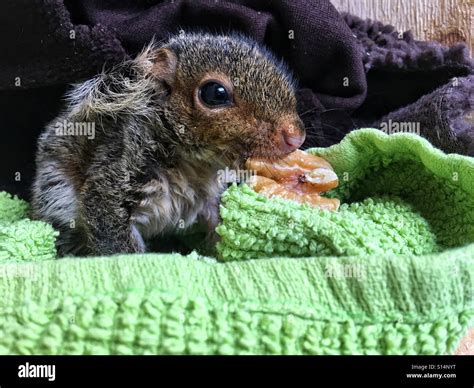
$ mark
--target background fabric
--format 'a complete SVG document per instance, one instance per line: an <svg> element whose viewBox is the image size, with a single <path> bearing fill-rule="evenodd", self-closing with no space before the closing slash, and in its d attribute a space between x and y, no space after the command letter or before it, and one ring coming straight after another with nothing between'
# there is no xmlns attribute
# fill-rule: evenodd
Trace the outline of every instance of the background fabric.
<svg viewBox="0 0 474 388"><path fill-rule="evenodd" d="M136 54L153 36L160 41L181 30L204 30L214 32L240 31L262 43L287 61L299 81L298 99L300 112L307 127L308 139L305 146L326 146L336 143L348 132L358 127L375 125L385 116L417 101L445 84L453 77L465 77L474 70L465 47L460 46L449 49L436 44L416 42L410 34L399 35L392 27L338 13L328 0L238 0L226 1L202 0L198 1L182 0L165 1L155 0L84 0L80 2L69 0L17 0L0 3L0 49L3 54L0 58L0 129L3 135L0 144L0 188L28 198L28 190L34 171L34 157L37 137L46 123L54 118L61 108L61 98L68 84L85 80L103 69ZM440 132L449 134L433 144L445 150L468 153L466 145L471 137L469 125L461 118L473 107L471 103L461 108L456 106L448 121L444 120ZM466 93L472 93L472 81L463 81L465 89L458 100L470 101ZM430 131L431 122L426 120L424 133ZM428 108L423 117L432 117L433 110ZM404 111L400 111L396 120L404 119ZM461 126L459 136L452 124Z"/></svg>

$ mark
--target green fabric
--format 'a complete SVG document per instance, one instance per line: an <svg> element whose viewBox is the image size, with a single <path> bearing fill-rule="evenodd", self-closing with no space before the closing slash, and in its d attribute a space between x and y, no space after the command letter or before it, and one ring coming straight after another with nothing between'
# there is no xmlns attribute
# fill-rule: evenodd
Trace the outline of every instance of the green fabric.
<svg viewBox="0 0 474 388"><path fill-rule="evenodd" d="M443 154L418 137L406 134L388 136L376 130L366 129L353 132L340 144L325 150L313 150L331 162L340 178L340 187L329 194L343 200L340 211L333 213L320 211L282 200L262 198L244 185L231 187L224 195L221 209L222 223L217 231L223 236L218 246L218 260L192 253L188 256L156 254L53 260L55 232L48 224L27 219L27 204L4 193L0 197L0 353L31 354L318 354L443 354L451 352L474 319L474 160L463 156Z"/></svg>

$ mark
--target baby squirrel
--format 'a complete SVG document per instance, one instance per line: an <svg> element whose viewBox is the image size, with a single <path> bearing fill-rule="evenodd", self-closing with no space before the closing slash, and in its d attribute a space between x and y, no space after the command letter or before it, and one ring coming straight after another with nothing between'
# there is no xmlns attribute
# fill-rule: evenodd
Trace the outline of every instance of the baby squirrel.
<svg viewBox="0 0 474 388"><path fill-rule="evenodd" d="M145 252L147 240L201 222L212 232L219 221L218 208L220 195L227 186L217 178L219 170L226 168L240 169L248 157L279 159L300 147L305 138L304 127L296 111L295 87L293 78L284 63L253 41L241 35L216 35L201 33L185 33L173 37L161 46L152 43L137 57L74 87L67 95L65 111L49 124L39 138L36 161L37 170L32 192L32 210L34 218L51 223L60 233L57 243L58 255L104 255L122 253ZM95 136L58 132L58 125L94 123Z"/></svg>

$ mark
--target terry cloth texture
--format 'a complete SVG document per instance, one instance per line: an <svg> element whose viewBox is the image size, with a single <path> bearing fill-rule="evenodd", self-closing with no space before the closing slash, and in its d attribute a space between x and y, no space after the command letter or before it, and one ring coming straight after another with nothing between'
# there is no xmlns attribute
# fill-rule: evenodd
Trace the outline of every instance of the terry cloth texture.
<svg viewBox="0 0 474 388"><path fill-rule="evenodd" d="M221 208L222 222L218 229L222 237L218 259L198 255L152 254L54 260L54 231L48 224L27 219L27 204L6 194L0 195L0 259L0 353L29 354L395 354L450 354L474 320L474 160L465 156L444 154L419 137L407 134L388 136L375 129L353 131L341 143L330 148L312 150L330 160L341 180L341 186L331 193L345 202L338 213L324 212L283 200L260 197L246 186L233 186L225 194Z"/></svg>
<svg viewBox="0 0 474 388"><path fill-rule="evenodd" d="M464 44L457 44L449 48L435 42L416 41L410 31L406 32L396 31L394 27L376 21L364 20L345 13L344 18L357 38L362 49L364 66L367 72L368 94L362 106L353 114L354 120L367 124L367 126L385 129L380 123L409 123L416 126L416 132L429 140L437 147L449 153L454 152L474 156L474 65Z"/></svg>
<svg viewBox="0 0 474 388"><path fill-rule="evenodd" d="M420 122L422 135L447 152L472 153L472 126L463 119L472 109L472 81L461 79L472 73L473 67L465 47L461 45L449 49L434 43L416 42L409 32L400 39L394 28L375 21L366 21L347 15L341 16L327 0L222 0L176 0L172 2L159 0L73 1L55 0L47 1L17 0L9 2L0 2L0 25L4 39L0 40L0 107L1 153L4 162L0 166L0 189L27 196L33 174L36 137L44 126L58 114L67 84L82 81L102 70L136 54L154 35L159 42L182 29L216 32L239 31L266 45L289 64L300 84L297 94L300 112L308 130L306 147L327 146L337 143L350 130L366 126L378 126L379 119L395 111L394 121L411 121L416 111L416 122ZM436 90L449 82L452 77L458 77L461 88L452 91L456 96L445 99L448 103L429 103L440 99ZM408 110L398 110L408 105Z"/></svg>
<svg viewBox="0 0 474 388"><path fill-rule="evenodd" d="M330 162L339 176L340 186L329 195L339 197L343 204L338 212L329 212L317 210L281 199L269 200L245 186L240 187L234 186L224 194L221 215L224 221L218 229L222 239L218 247L223 259L246 259L250 251L254 257L290 254L294 256L333 255L365 255L391 253L400 255L433 253L452 247L461 246L474 242L474 160L460 155L448 156L428 146L427 142L420 137L412 135L389 137L372 129L352 132L339 145L324 149L311 150Z"/></svg>

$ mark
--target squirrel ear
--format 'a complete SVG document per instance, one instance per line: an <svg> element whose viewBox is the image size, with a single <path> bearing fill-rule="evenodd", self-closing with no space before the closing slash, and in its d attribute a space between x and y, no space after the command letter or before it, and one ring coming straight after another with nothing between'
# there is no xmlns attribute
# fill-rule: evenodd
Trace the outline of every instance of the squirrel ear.
<svg viewBox="0 0 474 388"><path fill-rule="evenodd" d="M175 53L169 49L165 48L160 48L152 54L151 60L152 64L150 72L154 77L170 86L174 83L177 64L177 58Z"/></svg>

